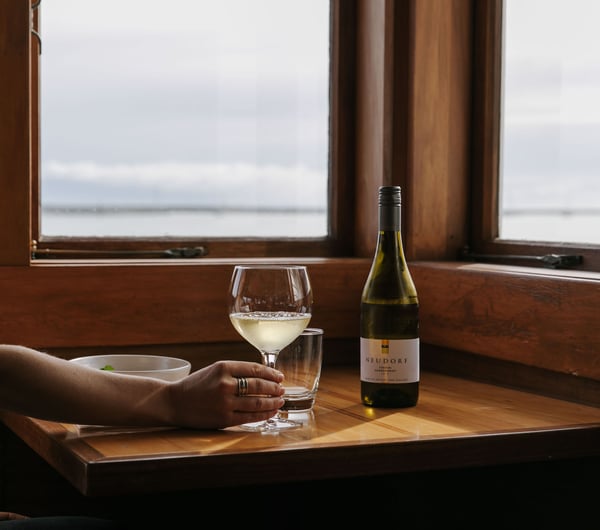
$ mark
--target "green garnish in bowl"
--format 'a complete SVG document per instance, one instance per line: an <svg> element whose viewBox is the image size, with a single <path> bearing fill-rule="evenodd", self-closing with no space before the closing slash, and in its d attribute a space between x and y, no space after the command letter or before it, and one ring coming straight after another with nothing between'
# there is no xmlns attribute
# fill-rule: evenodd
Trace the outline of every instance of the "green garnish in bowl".
<svg viewBox="0 0 600 530"><path fill-rule="evenodd" d="M106 370L110 371L114 370L114 367L108 364L106 365L105 366L100 368L102 370Z"/></svg>

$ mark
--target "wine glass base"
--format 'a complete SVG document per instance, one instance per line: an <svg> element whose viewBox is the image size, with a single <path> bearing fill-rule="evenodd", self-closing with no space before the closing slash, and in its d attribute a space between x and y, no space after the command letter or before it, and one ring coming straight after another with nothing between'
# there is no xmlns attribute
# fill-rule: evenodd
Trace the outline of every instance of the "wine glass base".
<svg viewBox="0 0 600 530"><path fill-rule="evenodd" d="M238 426L243 430L253 432L260 432L264 434L274 434L300 428L304 425L300 422L282 418L273 418L266 421L248 423Z"/></svg>

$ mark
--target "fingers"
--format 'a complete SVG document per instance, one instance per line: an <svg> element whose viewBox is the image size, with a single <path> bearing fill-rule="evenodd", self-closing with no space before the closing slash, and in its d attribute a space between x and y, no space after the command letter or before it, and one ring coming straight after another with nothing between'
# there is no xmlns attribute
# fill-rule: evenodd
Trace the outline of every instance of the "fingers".
<svg viewBox="0 0 600 530"><path fill-rule="evenodd" d="M234 405L236 412L255 413L272 413L271 415L275 414L278 409L282 407L284 403L284 399L280 397L248 396L244 396L237 399Z"/></svg>
<svg viewBox="0 0 600 530"><path fill-rule="evenodd" d="M279 383L259 378L242 377L238 376L234 377L233 392L237 397L262 396L282 396L285 391L284 387Z"/></svg>
<svg viewBox="0 0 600 530"><path fill-rule="evenodd" d="M257 396L282 396L285 390L281 384L283 380L283 374L276 370L258 363L242 361L228 361L226 365L226 370L232 375L232 382L233 394L238 397Z"/></svg>
<svg viewBox="0 0 600 530"><path fill-rule="evenodd" d="M256 362L221 360L213 363L192 373L186 378L167 387L172 394L171 400L174 404L169 423L194 428L223 428L248 423L264 421L274 416L284 404L283 395L285 390L282 385L283 373ZM189 407L190 400L196 403L196 407Z"/></svg>
<svg viewBox="0 0 600 530"><path fill-rule="evenodd" d="M232 376L251 378L256 378L265 379L279 383L283 381L284 377L280 371L259 363L243 361L228 361L228 368Z"/></svg>

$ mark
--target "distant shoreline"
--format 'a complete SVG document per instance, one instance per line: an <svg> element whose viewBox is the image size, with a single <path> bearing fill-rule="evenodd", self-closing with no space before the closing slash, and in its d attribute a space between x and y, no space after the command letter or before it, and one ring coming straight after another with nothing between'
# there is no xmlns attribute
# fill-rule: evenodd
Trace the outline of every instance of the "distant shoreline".
<svg viewBox="0 0 600 530"><path fill-rule="evenodd" d="M88 206L82 205L76 206L68 205L46 205L42 207L42 213L55 214L91 214L95 215L102 214L125 214L129 213L133 214L146 213L168 213L172 212L185 213L279 213L277 214L294 213L325 214L327 209L316 207L306 207L300 208L296 206L263 206L259 207L253 206L216 206L180 205L163 205L159 206L149 205L114 205Z"/></svg>

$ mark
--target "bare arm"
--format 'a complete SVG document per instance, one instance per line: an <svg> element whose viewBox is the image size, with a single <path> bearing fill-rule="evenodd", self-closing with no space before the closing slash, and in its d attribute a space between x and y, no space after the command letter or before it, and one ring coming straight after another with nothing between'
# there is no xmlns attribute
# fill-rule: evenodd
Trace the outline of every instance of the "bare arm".
<svg viewBox="0 0 600 530"><path fill-rule="evenodd" d="M272 417L283 403L281 382L283 377L279 372L257 363L238 361L221 361L196 371L181 381L171 382L148 378L116 374L79 365L23 346L0 345L0 408L43 419L74 423L98 425L155 426L178 426L194 428L222 428L252 421L258 421ZM236 377L247 377L250 393L257 396L236 397L237 382Z"/></svg>

